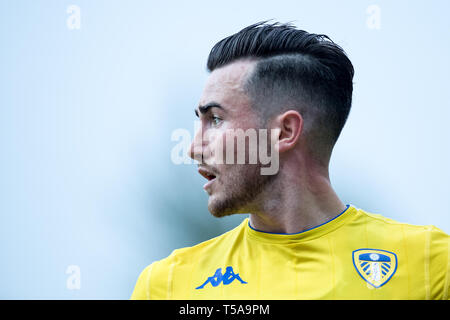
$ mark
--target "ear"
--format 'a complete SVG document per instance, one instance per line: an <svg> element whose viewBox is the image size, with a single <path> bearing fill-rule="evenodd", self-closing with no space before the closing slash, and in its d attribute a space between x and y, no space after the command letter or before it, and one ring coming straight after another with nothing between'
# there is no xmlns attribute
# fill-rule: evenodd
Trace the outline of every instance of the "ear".
<svg viewBox="0 0 450 320"><path fill-rule="evenodd" d="M277 145L278 143L278 151L281 153L289 150L293 148L297 143L301 134L303 128L304 122L303 118L300 113L294 110L290 110L276 117L274 123L274 127L280 129Z"/></svg>

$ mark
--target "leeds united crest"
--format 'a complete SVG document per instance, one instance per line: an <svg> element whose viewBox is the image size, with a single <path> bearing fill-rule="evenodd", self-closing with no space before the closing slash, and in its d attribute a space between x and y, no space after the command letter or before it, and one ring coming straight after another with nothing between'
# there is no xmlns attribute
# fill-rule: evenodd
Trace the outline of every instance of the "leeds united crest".
<svg viewBox="0 0 450 320"><path fill-rule="evenodd" d="M375 249L359 249L354 251L352 256L354 265L357 272L363 279L374 287L377 288L381 287L389 281L395 273L397 268L397 257L395 253L383 250Z"/></svg>

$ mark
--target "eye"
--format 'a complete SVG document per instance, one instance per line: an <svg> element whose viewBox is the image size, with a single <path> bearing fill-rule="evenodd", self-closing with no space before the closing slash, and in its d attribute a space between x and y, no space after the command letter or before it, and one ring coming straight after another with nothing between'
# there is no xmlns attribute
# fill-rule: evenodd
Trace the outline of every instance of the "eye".
<svg viewBox="0 0 450 320"><path fill-rule="evenodd" d="M213 124L216 126L218 126L222 120L222 119L218 117L213 115L211 119L212 119Z"/></svg>

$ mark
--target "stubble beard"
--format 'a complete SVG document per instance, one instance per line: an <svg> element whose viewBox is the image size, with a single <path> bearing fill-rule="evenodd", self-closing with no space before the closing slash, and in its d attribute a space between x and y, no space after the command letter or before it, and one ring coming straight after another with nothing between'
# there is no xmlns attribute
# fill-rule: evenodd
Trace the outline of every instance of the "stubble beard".
<svg viewBox="0 0 450 320"><path fill-rule="evenodd" d="M257 198L269 187L276 175L261 175L261 164L236 164L227 177L220 176L216 183L219 183L220 192L211 195L208 204L208 208L211 214L215 217L222 217L235 214L250 213L257 205Z"/></svg>

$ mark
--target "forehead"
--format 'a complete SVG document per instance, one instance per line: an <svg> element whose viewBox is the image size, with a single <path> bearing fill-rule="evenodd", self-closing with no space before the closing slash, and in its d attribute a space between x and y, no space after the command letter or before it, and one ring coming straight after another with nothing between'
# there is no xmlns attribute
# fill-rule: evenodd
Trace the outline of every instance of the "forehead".
<svg viewBox="0 0 450 320"><path fill-rule="evenodd" d="M207 79L200 101L200 105L204 105L213 101L219 103L227 109L233 109L239 106L241 109L244 105L249 106L249 100L247 95L243 90L245 81L255 65L255 61L245 60L240 60L214 70Z"/></svg>

